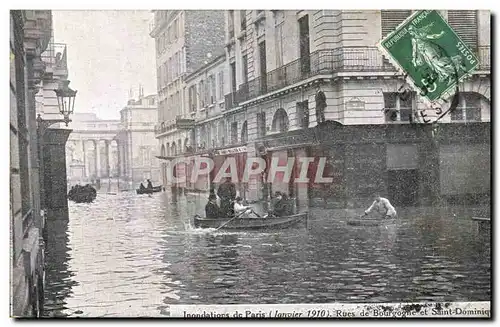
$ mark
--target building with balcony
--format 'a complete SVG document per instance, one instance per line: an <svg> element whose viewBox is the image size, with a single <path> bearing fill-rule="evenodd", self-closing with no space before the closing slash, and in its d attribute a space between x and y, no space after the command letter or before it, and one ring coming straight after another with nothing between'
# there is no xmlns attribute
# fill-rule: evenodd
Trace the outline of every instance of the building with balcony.
<svg viewBox="0 0 500 327"><path fill-rule="evenodd" d="M320 199L339 207L365 205L373 192L381 192L393 198L396 205L412 205L434 203L436 199L468 199L477 195L489 194L489 136L485 131L490 127L490 11L451 10L440 12L480 59L480 64L473 76L460 84L461 93L457 110L441 119L439 125L450 123L453 127L442 127L443 144L429 149L421 144L429 144L427 137L438 138L423 121L421 112L427 107L415 93L403 102L396 94L403 83L403 78L376 48L376 43L411 15L411 10L364 10L360 11L328 10L232 10L226 12L226 62L229 75L230 93L226 95L225 118L231 120L231 114L244 116L249 140L255 144L253 155L263 156L268 159L278 157L285 162L287 157L323 156L328 158L326 173L334 180L329 186L313 184L303 185L275 180L267 191L285 191L304 201ZM460 138L452 133L453 129L467 131L468 135L477 135L472 143L460 144ZM376 139L359 137L372 129ZM433 121L438 116L428 108L425 114ZM436 160L441 163L432 167L419 164ZM348 134L358 141L355 145L349 144ZM463 182L455 182L457 176L463 176ZM399 141L395 131L403 133ZM332 129L337 131L338 137L331 134ZM455 163L459 156L462 164Z"/></svg>
<svg viewBox="0 0 500 327"><path fill-rule="evenodd" d="M187 106L188 95L184 80L185 76L194 72L211 60L224 52L224 12L212 10L154 10L154 20L150 27L150 35L155 39L157 76L158 108L158 117L156 131L156 136L158 140L158 147L162 156L166 155L167 151L173 155L183 153L190 144L190 131L177 128L179 119L190 119L191 114ZM163 185L167 183L164 175Z"/></svg>
<svg viewBox="0 0 500 327"><path fill-rule="evenodd" d="M39 317L43 309L44 289L44 242L42 237L45 219L43 201L40 195L41 184L45 181L39 167L44 164L39 157L39 137L37 130L35 95L42 89L42 80L46 66L41 58L41 53L48 48L52 31L52 15L50 10L12 10L10 14L10 205L11 239L11 315L17 317Z"/></svg>
<svg viewBox="0 0 500 327"><path fill-rule="evenodd" d="M129 183L131 187L135 187L147 179L151 179L153 183L161 183L159 159L155 156L159 155L155 133L155 126L157 122L158 107L156 95L144 96L141 92L137 100L132 99L128 101L127 105L120 111L120 128L116 137L118 149L119 174L122 179Z"/></svg>

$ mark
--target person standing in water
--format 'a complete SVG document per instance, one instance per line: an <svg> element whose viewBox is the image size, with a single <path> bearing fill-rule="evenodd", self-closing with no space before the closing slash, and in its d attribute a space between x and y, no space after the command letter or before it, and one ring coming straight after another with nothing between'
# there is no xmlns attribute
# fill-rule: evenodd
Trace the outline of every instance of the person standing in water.
<svg viewBox="0 0 500 327"><path fill-rule="evenodd" d="M385 218L389 219L393 219L397 217L397 213L395 209L387 198L384 198L378 195L376 195L374 201L370 207L366 210L365 211L363 216L365 216L374 211L378 212L379 214Z"/></svg>

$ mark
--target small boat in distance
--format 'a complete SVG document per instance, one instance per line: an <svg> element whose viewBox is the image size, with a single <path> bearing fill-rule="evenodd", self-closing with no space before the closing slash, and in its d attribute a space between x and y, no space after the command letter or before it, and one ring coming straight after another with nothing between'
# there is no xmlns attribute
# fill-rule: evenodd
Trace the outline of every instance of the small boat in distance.
<svg viewBox="0 0 500 327"><path fill-rule="evenodd" d="M203 218L197 215L194 218L194 226L197 228L220 228L226 230L239 230L262 229L271 229L288 227L303 221L307 223L308 216L308 212L305 212L292 215L280 217L253 218L223 218L211 219Z"/></svg>
<svg viewBox="0 0 500 327"><path fill-rule="evenodd" d="M161 192L163 187L161 186L156 186L152 188L136 189L137 194L149 194L157 192Z"/></svg>

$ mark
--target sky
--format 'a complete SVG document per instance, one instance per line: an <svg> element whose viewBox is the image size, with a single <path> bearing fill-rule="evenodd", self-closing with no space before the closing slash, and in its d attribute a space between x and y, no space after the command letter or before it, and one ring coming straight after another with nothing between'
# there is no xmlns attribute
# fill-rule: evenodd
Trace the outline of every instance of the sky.
<svg viewBox="0 0 500 327"><path fill-rule="evenodd" d="M135 99L138 95L139 84L143 85L144 95L156 94L155 40L149 36L149 22L154 18L150 10L115 10L111 11L97 10L90 11L76 10L69 11L53 10L54 43L67 43L67 50L70 87L78 91L75 103L75 111L80 113L89 112L96 113L100 119L119 119L119 111L126 105L131 88Z"/></svg>

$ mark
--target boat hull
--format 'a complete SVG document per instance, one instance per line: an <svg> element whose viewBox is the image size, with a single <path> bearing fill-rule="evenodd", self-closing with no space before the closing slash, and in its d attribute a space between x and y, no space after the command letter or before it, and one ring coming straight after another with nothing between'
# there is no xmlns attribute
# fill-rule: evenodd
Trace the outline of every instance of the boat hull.
<svg viewBox="0 0 500 327"><path fill-rule="evenodd" d="M157 192L161 192L162 188L162 186L157 186L150 189L136 189L137 194L149 194Z"/></svg>
<svg viewBox="0 0 500 327"><path fill-rule="evenodd" d="M354 220L348 220L347 223L348 225L359 226L376 226L380 225L387 224L395 223L396 219L358 219Z"/></svg>
<svg viewBox="0 0 500 327"><path fill-rule="evenodd" d="M231 218L225 218L209 219L198 217L194 217L194 225L198 228L220 228L226 230L241 230L264 229L282 228L291 226L303 221L304 223L308 217L308 212L285 217L255 218L236 218L231 221Z"/></svg>

